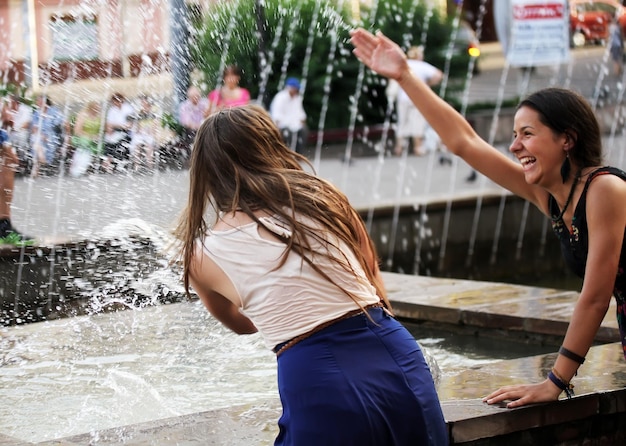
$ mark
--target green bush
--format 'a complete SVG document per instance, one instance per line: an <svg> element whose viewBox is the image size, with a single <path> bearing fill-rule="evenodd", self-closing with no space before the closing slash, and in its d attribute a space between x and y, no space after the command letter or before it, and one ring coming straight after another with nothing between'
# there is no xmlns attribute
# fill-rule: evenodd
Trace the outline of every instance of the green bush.
<svg viewBox="0 0 626 446"><path fill-rule="evenodd" d="M302 79L304 106L307 112L309 129L343 128L384 122L387 102L384 92L386 80L364 68L352 54L352 47L349 42L349 30L358 25L352 19L348 1L344 2L345 8L339 9L336 1L324 0L234 0L213 5L196 31L195 46L192 50L193 61L203 75L206 91L210 90L221 84L221 73L224 66L234 63L243 69L241 85L249 89L253 98L267 106L288 75ZM372 30L379 29L404 48L427 41L425 56L426 60L443 69L443 54L451 33L451 21L430 10L423 3L412 0L379 1L376 11L363 9L360 25ZM460 60L451 65L450 76L465 76L467 61Z"/></svg>

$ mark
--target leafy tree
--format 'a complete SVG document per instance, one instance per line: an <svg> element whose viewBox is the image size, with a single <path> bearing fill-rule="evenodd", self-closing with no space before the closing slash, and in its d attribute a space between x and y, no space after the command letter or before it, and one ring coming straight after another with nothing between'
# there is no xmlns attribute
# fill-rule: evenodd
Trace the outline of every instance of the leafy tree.
<svg viewBox="0 0 626 446"><path fill-rule="evenodd" d="M229 64L237 64L243 71L241 85L249 89L253 97L267 107L272 97L283 85L287 76L294 76L302 79L304 107L307 111L309 128L346 128L353 124L357 126L383 122L388 103L384 93L386 81L363 67L353 55L348 31L358 24L353 20L349 2L324 0L235 0L213 5L197 30L192 55L194 62L203 75L206 89L211 90L221 83L222 69ZM370 29L380 29L405 48L426 42L426 60L443 69L443 55L449 39L452 24L420 1L412 0L380 0L374 10L362 10L360 25Z"/></svg>

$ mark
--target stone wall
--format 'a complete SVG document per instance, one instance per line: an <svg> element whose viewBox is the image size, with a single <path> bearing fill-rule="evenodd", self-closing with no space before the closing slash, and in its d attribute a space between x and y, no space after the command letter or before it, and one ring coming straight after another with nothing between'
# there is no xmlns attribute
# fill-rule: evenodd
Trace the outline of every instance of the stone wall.
<svg viewBox="0 0 626 446"><path fill-rule="evenodd" d="M387 271L430 276L523 283L530 277L535 284L543 277L554 276L568 278L568 273L560 254L560 248L547 219L537 209L518 197L511 195L490 195L456 200L450 203L443 201L434 201L414 206L410 205L375 209L369 229L382 262L382 268ZM392 225L394 212L398 212L397 225ZM366 220L368 210L363 210L362 215Z"/></svg>
<svg viewBox="0 0 626 446"><path fill-rule="evenodd" d="M33 322L88 313L114 310L127 306L137 307L151 304L178 301L184 298L184 294L150 278L165 270L175 269L150 240L137 237L120 239L109 239L62 243L49 246L28 246L20 247L6 246L0 248L0 326Z"/></svg>
<svg viewBox="0 0 626 446"><path fill-rule="evenodd" d="M535 208L517 197L508 194L458 199L452 202L434 201L416 206L380 207L374 210L369 229L382 262L382 270L428 276L521 283L531 278L533 283L540 283L542 277L563 277L567 275L556 240L545 217ZM7 247L0 250L0 325L35 321L62 316L115 309L116 305L142 305L153 302L181 300L184 294L147 279L153 274L172 269L165 257L148 239L130 238L122 240L95 240L49 246ZM370 210L363 210L364 219Z"/></svg>

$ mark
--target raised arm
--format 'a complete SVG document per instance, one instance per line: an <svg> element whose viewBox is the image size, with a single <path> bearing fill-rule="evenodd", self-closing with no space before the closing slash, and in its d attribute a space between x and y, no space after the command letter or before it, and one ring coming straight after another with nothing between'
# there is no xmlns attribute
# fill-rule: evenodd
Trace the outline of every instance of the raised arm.
<svg viewBox="0 0 626 446"><path fill-rule="evenodd" d="M527 184L520 164L490 145L480 137L462 115L432 91L430 87L413 75L408 65L404 54L400 47L381 33L374 35L363 29L351 30L351 41L354 46L353 52L358 59L375 72L392 80L396 80L441 138L448 150L462 158L471 166L508 190L539 205L536 187Z"/></svg>

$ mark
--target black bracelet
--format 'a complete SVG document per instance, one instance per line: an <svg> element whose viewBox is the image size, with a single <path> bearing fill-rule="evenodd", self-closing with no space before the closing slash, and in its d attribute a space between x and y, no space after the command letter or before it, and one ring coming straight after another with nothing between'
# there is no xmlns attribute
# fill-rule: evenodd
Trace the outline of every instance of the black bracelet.
<svg viewBox="0 0 626 446"><path fill-rule="evenodd" d="M565 392L566 395L568 399L571 399L574 394L573 389L573 385L564 383L561 379L559 379L551 370L548 375L548 379L554 383L558 388Z"/></svg>
<svg viewBox="0 0 626 446"><path fill-rule="evenodd" d="M569 350L562 346L561 346L558 353L578 363L582 365L585 361L585 357L583 357Z"/></svg>

